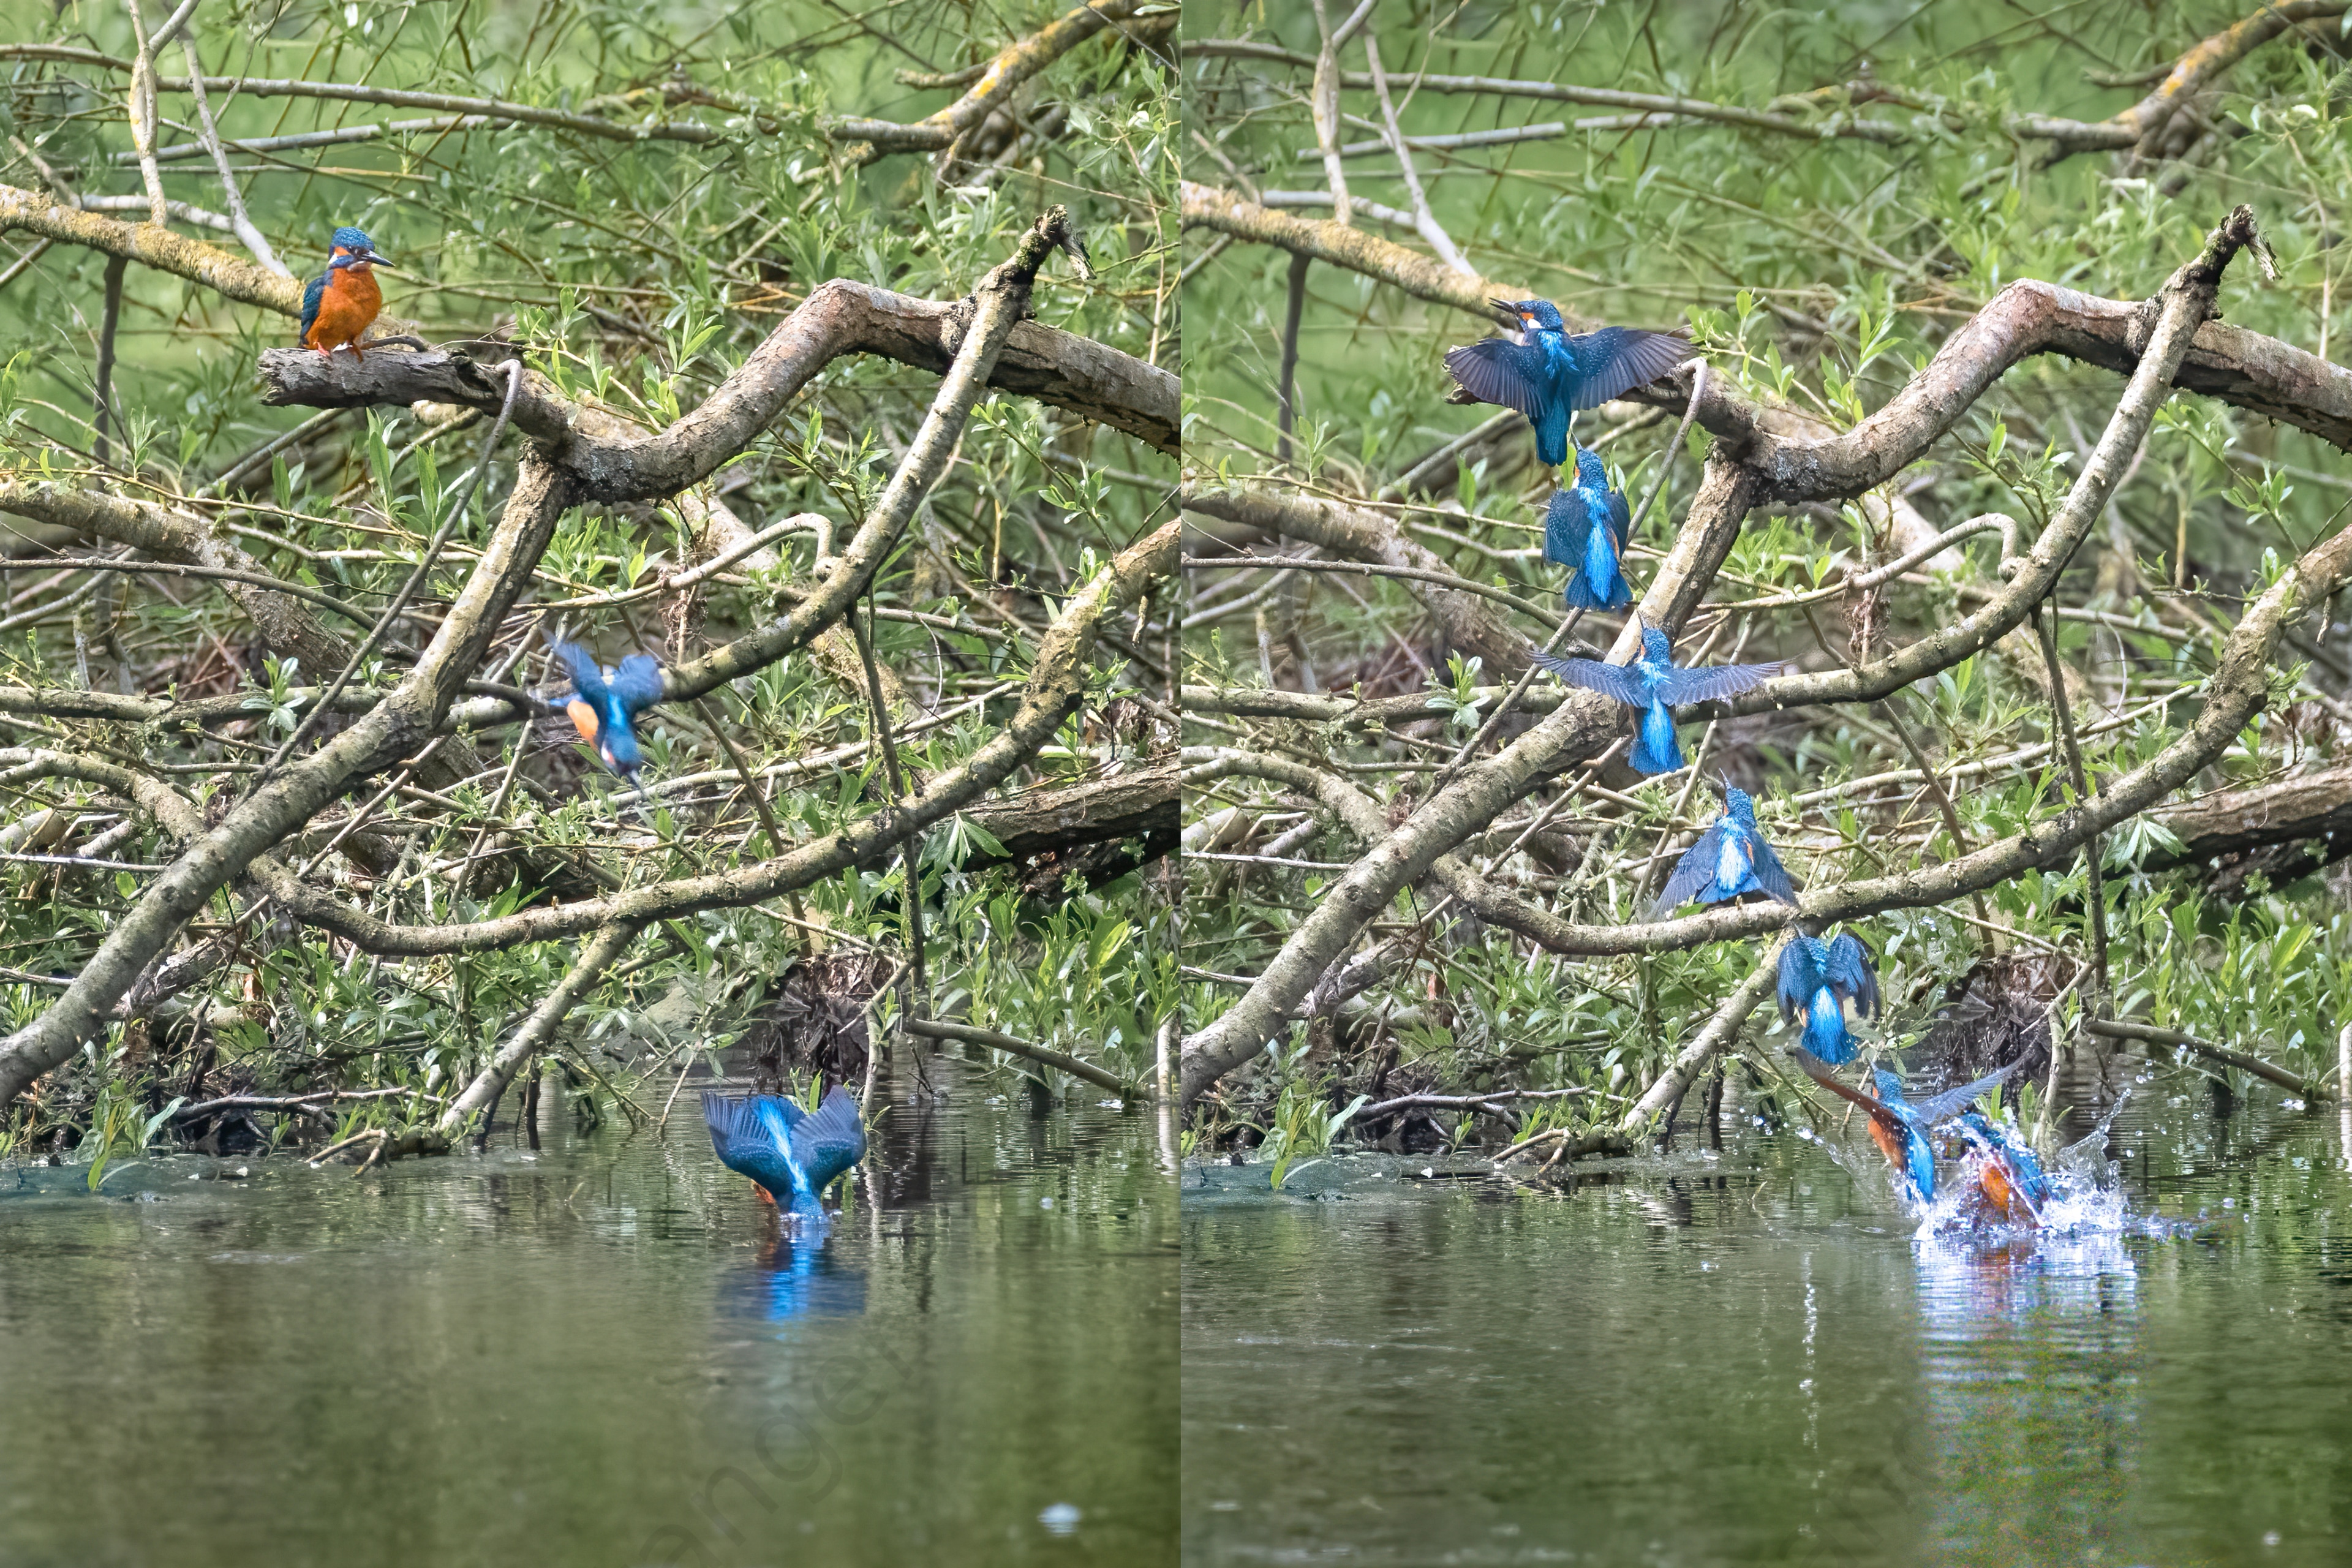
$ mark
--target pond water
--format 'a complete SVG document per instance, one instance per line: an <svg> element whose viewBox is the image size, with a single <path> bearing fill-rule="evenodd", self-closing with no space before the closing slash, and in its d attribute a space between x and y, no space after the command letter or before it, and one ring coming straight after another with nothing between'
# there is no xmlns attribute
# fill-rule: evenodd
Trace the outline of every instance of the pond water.
<svg viewBox="0 0 2352 1568"><path fill-rule="evenodd" d="M2289 1109L2269 1088L2233 1102L2168 1065L2136 1088L2111 1128L2081 1152L2106 1194L2078 1193L2076 1230L1999 1247L1921 1237L1859 1128L1733 1135L1726 1147L1610 1163L1561 1193L1479 1179L1469 1162L1361 1155L1306 1166L1274 1194L1264 1166L1192 1165L1184 1172L1184 1556L1187 1563L2336 1564L2352 1562L2352 1232L2334 1234L2352 1189L2352 1112Z"/></svg>
<svg viewBox="0 0 2352 1568"><path fill-rule="evenodd" d="M406 1162L362 1176L284 1159L164 1158L110 1175L92 1197L82 1169L0 1166L0 1562L12 1565L404 1563L1166 1563L1175 1559L1178 1272L1174 1191L1157 1121L1077 1100L1051 1105L972 1072L939 1105L894 1102L844 1215L820 1245L782 1243L750 1184L716 1164L690 1085L661 1133L613 1127L566 1138L548 1117L537 1152L498 1138L487 1154Z"/></svg>

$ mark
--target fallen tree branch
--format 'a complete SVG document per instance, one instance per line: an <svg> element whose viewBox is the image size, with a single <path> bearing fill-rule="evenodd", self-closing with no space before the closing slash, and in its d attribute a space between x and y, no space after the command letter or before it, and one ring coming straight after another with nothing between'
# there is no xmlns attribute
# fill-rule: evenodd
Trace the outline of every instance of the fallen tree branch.
<svg viewBox="0 0 2352 1568"><path fill-rule="evenodd" d="M1140 1086L1123 1080L1114 1073L1062 1052L1015 1038L994 1030L940 1020L908 1018L902 1024L907 1033L919 1037L975 1044L1025 1058L1059 1069L1129 1100L1142 1100L1149 1098Z"/></svg>
<svg viewBox="0 0 2352 1568"><path fill-rule="evenodd" d="M961 815L1003 845L1006 860L1018 862L1089 844L1136 838L1144 839L1147 860L1175 850L1180 819L1176 758L1165 756L1149 760L1143 767L1063 788L1031 791L1006 798L987 800L966 808ZM968 870L992 864L993 857L977 857L965 864Z"/></svg>
<svg viewBox="0 0 2352 1568"><path fill-rule="evenodd" d="M2112 1038L2168 1046L2186 1049L2214 1061L2246 1071L2309 1100L2333 1098L2327 1087L2308 1081L2299 1075L2247 1054L2173 1030L2124 1020L2085 1018L2084 1027L2091 1033Z"/></svg>
<svg viewBox="0 0 2352 1568"><path fill-rule="evenodd" d="M1322 548L1347 560L1413 574L1398 578L1432 615L1453 649L1481 658L1488 670L1517 672L1528 667L1528 638L1481 600L1490 595L1475 591L1455 574L1440 556L1410 537L1386 514L1310 497L1280 494L1265 486L1217 489L1202 484L1186 484L1178 492L1181 509Z"/></svg>

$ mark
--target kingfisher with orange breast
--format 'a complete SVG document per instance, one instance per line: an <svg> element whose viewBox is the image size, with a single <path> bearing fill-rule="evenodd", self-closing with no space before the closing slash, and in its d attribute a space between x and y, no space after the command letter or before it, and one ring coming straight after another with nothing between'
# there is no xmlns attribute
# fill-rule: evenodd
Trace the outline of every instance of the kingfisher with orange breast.
<svg viewBox="0 0 2352 1568"><path fill-rule="evenodd" d="M342 226L333 232L328 269L306 286L298 342L329 355L336 347L348 346L357 359L362 357L361 339L380 312L383 296L372 269L390 264L375 251L368 236L357 227Z"/></svg>

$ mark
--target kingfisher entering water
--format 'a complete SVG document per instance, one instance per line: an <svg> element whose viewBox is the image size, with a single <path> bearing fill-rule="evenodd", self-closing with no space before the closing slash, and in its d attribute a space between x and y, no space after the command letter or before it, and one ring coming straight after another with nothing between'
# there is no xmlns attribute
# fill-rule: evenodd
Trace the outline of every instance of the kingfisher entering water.
<svg viewBox="0 0 2352 1568"><path fill-rule="evenodd" d="M715 1151L723 1164L755 1182L764 1199L796 1219L823 1222L826 1217L820 1200L824 1188L862 1159L868 1146L857 1103L842 1086L835 1087L813 1113L784 1097L770 1095L734 1096L706 1091L701 1100Z"/></svg>

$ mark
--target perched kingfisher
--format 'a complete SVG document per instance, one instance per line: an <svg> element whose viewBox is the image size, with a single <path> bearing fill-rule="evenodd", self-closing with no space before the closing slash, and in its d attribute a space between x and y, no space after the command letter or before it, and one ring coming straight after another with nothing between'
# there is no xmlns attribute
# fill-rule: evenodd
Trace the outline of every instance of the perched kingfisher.
<svg viewBox="0 0 2352 1568"><path fill-rule="evenodd" d="M1545 558L1572 571L1562 595L1570 608L1613 609L1631 605L1633 596L1621 567L1629 539L1630 510L1623 494L1611 486L1604 463L1593 450L1577 449L1575 484L1556 490L1548 503Z"/></svg>
<svg viewBox="0 0 2352 1568"><path fill-rule="evenodd" d="M1798 901L1791 879L1758 826L1751 796L1725 780L1726 802L1722 815L1682 856L1649 917L1655 921L1692 900L1707 904L1722 903L1753 892L1792 906Z"/></svg>
<svg viewBox="0 0 2352 1568"><path fill-rule="evenodd" d="M797 1220L822 1222L827 1217L820 1201L824 1189L862 1159L868 1146L857 1103L844 1087L835 1086L812 1114L787 1098L771 1095L733 1096L705 1091L701 1100L715 1151L723 1164L755 1182L763 1199Z"/></svg>
<svg viewBox="0 0 2352 1568"><path fill-rule="evenodd" d="M1870 1135L1898 1173L1912 1202L1923 1206L1935 1196L1936 1174L1929 1131L1964 1110L1979 1095L2000 1086L2012 1067L1924 1101L1908 1103L1900 1077L1884 1068L1874 1069L1875 1096L1848 1087L1833 1078L1829 1065L1801 1045L1790 1049L1801 1068L1818 1083L1868 1112Z"/></svg>
<svg viewBox="0 0 2352 1568"><path fill-rule="evenodd" d="M592 653L578 644L558 641L552 650L569 668L575 688L564 705L583 742L595 746L607 766L636 785L644 762L633 727L635 715L661 700L664 683L659 664L651 655L638 654L625 658L616 670L605 672Z"/></svg>
<svg viewBox="0 0 2352 1568"><path fill-rule="evenodd" d="M1689 356L1690 344L1673 334L1611 326L1571 337L1556 305L1548 300L1489 301L1512 329L1511 334L1449 349L1444 363L1467 400L1507 406L1526 416L1536 432L1540 460L1555 468L1567 461L1571 416L1656 379Z"/></svg>
<svg viewBox="0 0 2352 1568"><path fill-rule="evenodd" d="M344 226L334 230L327 270L309 283L304 292L298 342L325 353L348 344L356 358L362 357L360 340L381 310L382 292L373 276L373 267L391 265L375 251L368 236L357 227Z"/></svg>
<svg viewBox="0 0 2352 1568"><path fill-rule="evenodd" d="M1675 772L1685 765L1669 708L1726 698L1751 689L1786 668L1780 663L1677 668L1673 662L1670 640L1663 629L1643 626L1642 653L1630 664L1621 666L1579 658L1562 658L1537 650L1533 658L1567 684L1592 690L1642 711L1636 742L1627 759L1635 770L1651 774Z"/></svg>
<svg viewBox="0 0 2352 1568"><path fill-rule="evenodd" d="M2050 1182L2034 1156L1996 1123L1979 1112L1971 1111L1958 1118L1959 1131L1971 1157L1977 1189L1995 1215L2015 1223L2038 1226L2051 1194Z"/></svg>
<svg viewBox="0 0 2352 1568"><path fill-rule="evenodd" d="M1858 1045L1847 1028L1843 1000L1852 998L1860 1016L1870 1016L1879 1009L1880 994L1869 952L1850 931L1826 943L1816 937L1795 933L1781 950L1778 963L1777 996L1784 1020L1804 1014L1801 1045L1829 1066L1843 1065L1853 1058Z"/></svg>

